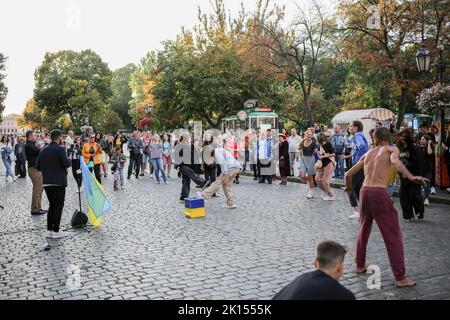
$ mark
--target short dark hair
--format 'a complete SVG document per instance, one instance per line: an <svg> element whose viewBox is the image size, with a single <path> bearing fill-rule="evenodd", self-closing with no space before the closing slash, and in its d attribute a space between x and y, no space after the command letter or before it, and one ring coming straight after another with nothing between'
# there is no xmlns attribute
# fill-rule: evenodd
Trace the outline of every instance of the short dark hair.
<svg viewBox="0 0 450 320"><path fill-rule="evenodd" d="M358 129L358 132L362 132L364 130L363 123L361 121L357 120L356 120L352 122L352 125Z"/></svg>
<svg viewBox="0 0 450 320"><path fill-rule="evenodd" d="M324 133L320 133L317 138L317 141L321 144L325 143L329 141L328 136Z"/></svg>
<svg viewBox="0 0 450 320"><path fill-rule="evenodd" d="M53 131L52 129L50 136L52 141L56 141L55 140L63 135L62 131L58 129L54 129Z"/></svg>
<svg viewBox="0 0 450 320"><path fill-rule="evenodd" d="M384 127L379 127L381 128L376 129L374 133L374 138L379 142L385 141L390 142L391 139L391 135L390 130Z"/></svg>
<svg viewBox="0 0 450 320"><path fill-rule="evenodd" d="M26 139L29 139L30 137L34 132L33 130L28 130L26 133Z"/></svg>
<svg viewBox="0 0 450 320"><path fill-rule="evenodd" d="M323 241L317 246L316 253L316 258L318 265L318 269L329 269L335 267L339 263L343 261L347 252L348 251L346 247L334 241Z"/></svg>

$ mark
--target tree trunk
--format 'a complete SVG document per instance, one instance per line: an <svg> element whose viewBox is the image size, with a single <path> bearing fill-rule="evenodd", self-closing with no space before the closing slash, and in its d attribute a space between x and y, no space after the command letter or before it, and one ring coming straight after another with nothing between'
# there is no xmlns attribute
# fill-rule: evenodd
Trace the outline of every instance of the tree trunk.
<svg viewBox="0 0 450 320"><path fill-rule="evenodd" d="M310 126L314 126L313 125L315 122L314 114L313 113L310 106L310 96L307 94L304 95L304 100L305 106L307 111L308 119L310 122Z"/></svg>
<svg viewBox="0 0 450 320"><path fill-rule="evenodd" d="M404 117L406 112L407 100L408 95L409 91L409 87L408 84L403 84L402 88L401 89L401 95L399 105L399 110L397 122L396 129L399 130L403 123Z"/></svg>

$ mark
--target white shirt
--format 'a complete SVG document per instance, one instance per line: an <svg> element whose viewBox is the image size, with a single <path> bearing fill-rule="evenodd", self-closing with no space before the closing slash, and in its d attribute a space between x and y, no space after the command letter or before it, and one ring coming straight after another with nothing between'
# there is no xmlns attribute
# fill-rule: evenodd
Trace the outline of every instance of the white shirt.
<svg viewBox="0 0 450 320"><path fill-rule="evenodd" d="M242 169L242 167L238 161L234 158L230 152L222 148L219 148L215 149L215 157L216 163L220 165L221 167L222 174L227 177L229 169Z"/></svg>
<svg viewBox="0 0 450 320"><path fill-rule="evenodd" d="M292 153L297 153L297 149L299 144L301 140L301 137L298 135L294 136L291 136L287 138L289 145L289 152Z"/></svg>
<svg viewBox="0 0 450 320"><path fill-rule="evenodd" d="M69 136L67 136L65 140L66 148L68 151L74 144L74 140Z"/></svg>

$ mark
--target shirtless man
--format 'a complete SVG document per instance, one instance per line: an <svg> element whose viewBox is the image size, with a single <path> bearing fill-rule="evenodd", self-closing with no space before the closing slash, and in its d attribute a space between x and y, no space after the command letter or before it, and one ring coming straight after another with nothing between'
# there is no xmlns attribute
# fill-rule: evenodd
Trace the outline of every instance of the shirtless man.
<svg viewBox="0 0 450 320"><path fill-rule="evenodd" d="M360 208L361 216L359 233L357 241L356 254L357 273L362 274L367 272L366 260L366 249L372 227L373 220L375 220L382 235L385 243L391 265L396 281L396 287L399 288L415 286L416 282L405 277L406 272L405 270L403 244L403 238L398 219L398 214L388 193L387 189L392 171L393 166L406 178L416 183L423 184L428 180L426 178L414 176L409 172L399 159L399 149L396 147L390 147L390 133L388 129L384 128L378 128L374 134L375 148L369 151L352 169L347 172L345 179L346 187L345 192L351 193L352 176L364 168L365 178L364 183L360 193Z"/></svg>

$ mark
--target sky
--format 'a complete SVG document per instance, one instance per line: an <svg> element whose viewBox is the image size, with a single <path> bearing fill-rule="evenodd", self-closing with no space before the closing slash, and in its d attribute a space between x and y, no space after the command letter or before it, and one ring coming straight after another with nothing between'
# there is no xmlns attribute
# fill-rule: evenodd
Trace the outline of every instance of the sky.
<svg viewBox="0 0 450 320"><path fill-rule="evenodd" d="M1 0L0 13L0 30L2 30L0 41L0 51L8 57L6 85L9 91L6 101L5 115L22 112L28 100L33 97L34 81L34 71L42 63L45 53L61 50L77 50L91 49L99 54L112 70L119 68L129 63L137 63L148 51L160 49L162 41L174 39L183 27L190 28L196 23L198 5L206 12L212 11L210 0ZM288 17L294 15L297 9L294 0L275 0L278 4L286 6ZM241 0L224 0L227 9L236 14L240 6ZM248 11L255 7L256 0L243 0L244 5ZM297 0L298 3L308 3L308 0Z"/></svg>

